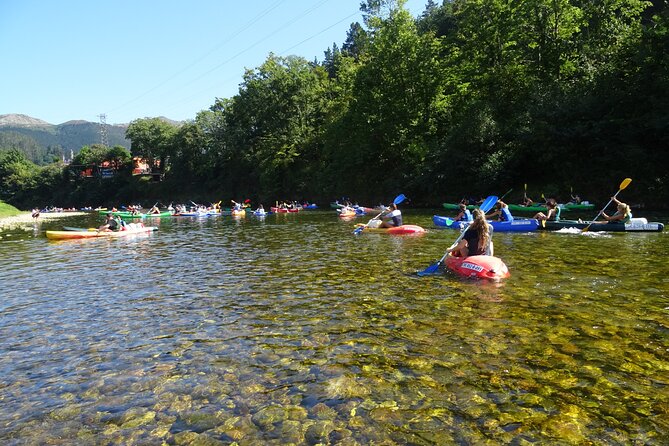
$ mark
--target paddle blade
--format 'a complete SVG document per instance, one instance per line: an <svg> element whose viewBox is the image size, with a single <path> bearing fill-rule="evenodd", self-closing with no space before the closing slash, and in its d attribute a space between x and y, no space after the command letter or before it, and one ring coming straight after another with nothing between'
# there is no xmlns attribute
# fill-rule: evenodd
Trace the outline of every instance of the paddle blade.
<svg viewBox="0 0 669 446"><path fill-rule="evenodd" d="M631 183L632 179L630 178L625 178L621 183L619 189L619 190L623 190Z"/></svg>
<svg viewBox="0 0 669 446"><path fill-rule="evenodd" d="M358 226L353 232L354 235L359 235L364 230L365 226Z"/></svg>
<svg viewBox="0 0 669 446"><path fill-rule="evenodd" d="M486 213L491 210L498 200L498 196L493 196L491 195L486 198L482 204L481 203L480 210L485 213Z"/></svg>
<svg viewBox="0 0 669 446"><path fill-rule="evenodd" d="M397 205L403 202L406 198L404 194L401 194L397 196L393 201L394 204Z"/></svg>
<svg viewBox="0 0 669 446"><path fill-rule="evenodd" d="M431 265L425 269L417 272L417 275L421 277L426 275L430 275L435 273L439 270L440 262Z"/></svg>

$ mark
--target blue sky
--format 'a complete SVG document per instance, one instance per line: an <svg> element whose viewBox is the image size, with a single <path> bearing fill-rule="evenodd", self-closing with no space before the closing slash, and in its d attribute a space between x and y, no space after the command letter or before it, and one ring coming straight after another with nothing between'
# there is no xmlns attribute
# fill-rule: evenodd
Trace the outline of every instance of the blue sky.
<svg viewBox="0 0 669 446"><path fill-rule="evenodd" d="M359 11L360 0L117 0L108 2L73 0L0 0L0 56L3 62L0 72L0 114L20 113L55 124L77 119L97 122L99 114L106 114L107 123L127 123L136 118L163 116L177 120L193 119L198 111L208 108L216 97L231 97L237 93L244 69L260 66L270 52L283 56L292 54L322 61L324 51L334 43L341 45L352 22L363 20ZM426 0L408 0L405 6L415 17L423 11Z"/></svg>

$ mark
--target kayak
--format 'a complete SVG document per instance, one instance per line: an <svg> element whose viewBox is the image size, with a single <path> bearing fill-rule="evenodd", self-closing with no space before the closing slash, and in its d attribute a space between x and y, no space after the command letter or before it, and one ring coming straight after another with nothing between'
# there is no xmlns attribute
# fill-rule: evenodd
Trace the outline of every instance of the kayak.
<svg viewBox="0 0 669 446"><path fill-rule="evenodd" d="M132 212L124 211L115 211L111 212L107 211L100 211L99 210L100 214L106 215L110 212L112 215L120 217L124 219L141 218L156 218L169 217L173 215L171 212L167 211L156 214L144 213L133 214Z"/></svg>
<svg viewBox="0 0 669 446"><path fill-rule="evenodd" d="M588 221L583 222L574 220L546 221L544 225L540 225L539 229L543 229L553 231L572 228L582 230L588 227L588 232L662 232L665 224L657 222L649 222L644 218L632 218L629 223L611 222L603 224L599 223L592 223Z"/></svg>
<svg viewBox="0 0 669 446"><path fill-rule="evenodd" d="M305 210L313 210L318 209L318 207L317 205L312 203L313 204L302 205L302 209Z"/></svg>
<svg viewBox="0 0 669 446"><path fill-rule="evenodd" d="M206 211L204 212L185 212L177 214L175 214L175 216L196 217L204 217L217 216L222 215L222 212L210 211Z"/></svg>
<svg viewBox="0 0 669 446"><path fill-rule="evenodd" d="M508 204L509 210L513 212L547 212L547 207L543 204L535 204L528 206L519 205L515 204ZM571 203L557 205L563 211L585 211L594 209L594 204L586 203L588 204L583 203L579 204Z"/></svg>
<svg viewBox="0 0 669 446"><path fill-rule="evenodd" d="M148 226L145 227L129 229L122 231L103 231L99 232L95 230L81 231L46 231L46 235L48 239L55 240L78 239L89 238L110 237L112 238L132 235L150 233L159 229L156 227Z"/></svg>
<svg viewBox="0 0 669 446"><path fill-rule="evenodd" d="M285 208L271 207L271 211L277 213L295 213L299 212L299 209L291 208Z"/></svg>
<svg viewBox="0 0 669 446"><path fill-rule="evenodd" d="M350 218L355 217L358 215L356 211L354 210L348 210L346 211L340 212L339 215L340 218Z"/></svg>
<svg viewBox="0 0 669 446"><path fill-rule="evenodd" d="M459 275L468 278L498 280L510 277L508 268L501 259L493 256L481 255L465 257L456 257L449 254L445 260L445 264L447 268Z"/></svg>
<svg viewBox="0 0 669 446"><path fill-rule="evenodd" d="M536 219L515 219L509 222L505 221L500 222L496 221L488 221L488 222L496 232L528 232L537 230L539 223ZM450 228L459 230L463 229L466 222L456 221L450 218L441 216L433 215L433 222L436 226Z"/></svg>
<svg viewBox="0 0 669 446"><path fill-rule="evenodd" d="M543 204L535 204L528 206L513 204L508 204L509 210L513 212L547 212L547 207ZM574 204L576 203L569 203L565 204L558 204L561 210L566 211L585 211L594 209L594 204L588 203ZM451 210L459 210L459 204L455 203L443 203L443 208ZM466 209L472 210L478 207L477 205L468 205Z"/></svg>
<svg viewBox="0 0 669 446"><path fill-rule="evenodd" d="M239 210L231 210L231 216L236 217L245 217L246 215L246 211L243 209Z"/></svg>
<svg viewBox="0 0 669 446"><path fill-rule="evenodd" d="M396 227L386 228L373 228L369 226L362 224L357 224L355 228L363 228L361 232L372 233L379 233L399 235L414 234L421 234L426 232L425 228L415 225L404 225Z"/></svg>
<svg viewBox="0 0 669 446"><path fill-rule="evenodd" d="M451 210L459 210L460 203L443 203L443 207L446 209ZM478 208L478 205L467 205L467 209L472 210Z"/></svg>

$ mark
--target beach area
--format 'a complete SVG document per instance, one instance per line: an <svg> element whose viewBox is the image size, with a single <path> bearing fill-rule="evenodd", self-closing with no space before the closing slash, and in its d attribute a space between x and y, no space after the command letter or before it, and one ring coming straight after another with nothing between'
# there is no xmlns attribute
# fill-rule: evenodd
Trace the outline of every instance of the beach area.
<svg viewBox="0 0 669 446"><path fill-rule="evenodd" d="M69 211L67 212L57 212L41 213L38 218L33 218L30 212L27 212L12 216L0 218L0 230L7 228L15 227L42 221L67 217L87 215L87 212L77 211Z"/></svg>

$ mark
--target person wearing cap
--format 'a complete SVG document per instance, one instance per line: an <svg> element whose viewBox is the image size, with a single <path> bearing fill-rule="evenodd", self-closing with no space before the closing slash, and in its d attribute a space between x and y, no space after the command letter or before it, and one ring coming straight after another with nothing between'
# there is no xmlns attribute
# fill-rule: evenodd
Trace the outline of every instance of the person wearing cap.
<svg viewBox="0 0 669 446"><path fill-rule="evenodd" d="M394 203L390 205L390 212L384 216L384 220L380 227L387 228L398 227L403 225L401 212L398 208L397 204Z"/></svg>

